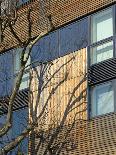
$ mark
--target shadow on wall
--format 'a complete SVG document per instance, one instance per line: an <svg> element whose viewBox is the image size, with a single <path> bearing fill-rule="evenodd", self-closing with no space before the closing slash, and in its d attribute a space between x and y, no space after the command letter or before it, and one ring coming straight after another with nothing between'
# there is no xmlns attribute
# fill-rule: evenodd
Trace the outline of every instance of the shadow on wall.
<svg viewBox="0 0 116 155"><path fill-rule="evenodd" d="M73 134L78 127L81 128L81 133L83 129L82 124L87 121L86 109L87 111L86 96L87 87L86 80L87 77L86 72L86 49L82 49L82 50L72 53L61 58L55 60L51 62L43 63L36 67L32 69L32 73L30 85L32 91L30 93L31 97L30 108L30 122L35 122L37 125L36 129L33 130L30 137L30 142L29 151L33 154L38 154L44 155L48 154L53 155L59 155L62 151L64 152L76 149L75 148L75 139Z"/></svg>

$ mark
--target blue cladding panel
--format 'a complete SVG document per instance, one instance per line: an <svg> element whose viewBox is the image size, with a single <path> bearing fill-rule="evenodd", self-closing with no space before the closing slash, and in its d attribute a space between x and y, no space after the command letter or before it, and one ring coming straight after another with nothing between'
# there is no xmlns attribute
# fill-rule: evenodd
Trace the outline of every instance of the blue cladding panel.
<svg viewBox="0 0 116 155"><path fill-rule="evenodd" d="M13 85L13 51L11 51L2 55L0 55L0 97L3 96L1 97L11 94L12 89Z"/></svg>
<svg viewBox="0 0 116 155"><path fill-rule="evenodd" d="M17 111L13 112L13 125L11 129L10 130L7 135L6 135L1 138L0 139L0 148L4 147L7 143L9 141L11 141L19 135L20 135L22 131L26 128L28 120L28 110L26 107L25 109L21 109ZM25 154L27 154L28 148L28 140L27 138L21 143L20 143L19 147L21 151ZM0 117L0 128L4 122L5 124L6 116L7 115L2 115L4 116ZM16 155L17 153L17 149L19 148L14 149L11 153L8 154L11 155Z"/></svg>
<svg viewBox="0 0 116 155"><path fill-rule="evenodd" d="M63 56L67 54L85 47L88 45L88 18L84 18L84 19L74 23L70 25L56 31L52 33L47 36L46 36L37 42L37 44L33 47L31 57L31 61L33 62L37 61L39 62L43 62L53 60L59 57Z"/></svg>
<svg viewBox="0 0 116 155"><path fill-rule="evenodd" d="M50 33L49 37L50 51L49 52L50 58L48 59L52 60L59 57L59 31L56 32L51 34Z"/></svg>
<svg viewBox="0 0 116 155"><path fill-rule="evenodd" d="M72 24L60 30L60 55L62 56L73 51L75 51L85 47L88 45L88 18L86 18L82 20Z"/></svg>
<svg viewBox="0 0 116 155"><path fill-rule="evenodd" d="M33 48L31 54L31 61L34 62L38 61L39 62L43 62L50 61L58 57L59 56L59 52L58 48L59 50L58 46L59 48L58 37L58 31L53 33L52 33L49 35L43 38L36 43Z"/></svg>
<svg viewBox="0 0 116 155"><path fill-rule="evenodd" d="M78 50L87 46L88 44L88 18L86 18L82 20L74 23L70 25L51 33L38 41L34 46L32 50L31 57L31 61L34 62L44 62L53 60L59 57L63 56L76 50ZM2 55L0 55L0 97L7 96L5 95L10 95L13 87L13 57L14 59L13 52L14 54L13 50L10 51ZM39 64L37 63L32 66L34 67Z"/></svg>
<svg viewBox="0 0 116 155"><path fill-rule="evenodd" d="M32 62L39 61L40 62L44 60L45 62L47 58L48 57L44 55L46 55L45 51L46 53L45 48L45 41L46 40L42 39L38 42L39 43L35 45L32 50L31 55L31 60Z"/></svg>

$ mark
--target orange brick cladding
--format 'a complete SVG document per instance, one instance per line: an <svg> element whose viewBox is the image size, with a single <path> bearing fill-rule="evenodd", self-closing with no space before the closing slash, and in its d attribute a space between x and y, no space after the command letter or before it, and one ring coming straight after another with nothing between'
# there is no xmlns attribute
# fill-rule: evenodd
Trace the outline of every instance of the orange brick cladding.
<svg viewBox="0 0 116 155"><path fill-rule="evenodd" d="M57 28L62 25L67 23L73 20L88 14L101 8L112 4L116 2L115 0L56 0L52 0L49 2L45 1L44 8L45 14L49 14L52 16L52 20L55 27ZM28 27L27 16L27 11L29 7L32 7L32 10L31 15L33 23L32 26L32 36L34 37L40 34L40 32L44 30L46 27L46 21L44 20L44 16L42 12L41 6L39 0L33 0L32 2L28 3L20 8L18 11L18 19L14 27L15 30L22 41L26 40L27 36ZM12 35L9 30L9 28L7 28L4 33L4 40L0 45L0 51L2 52L12 47L18 46L18 42L17 41Z"/></svg>
<svg viewBox="0 0 116 155"><path fill-rule="evenodd" d="M61 152L60 155L116 155L116 114L114 113L106 115L105 115L101 117L97 117L94 119L90 121L86 122L82 121L80 122L76 122L70 133L68 134L67 139L68 143L63 147ZM56 141L61 141L63 138L65 134L65 128L64 126L64 130L61 131ZM44 149L44 145L39 152L42 155ZM33 149L31 149L31 155L35 155L33 153ZM36 141L36 144L38 144L38 138ZM66 128L68 128L67 126ZM72 142L72 146L71 144Z"/></svg>

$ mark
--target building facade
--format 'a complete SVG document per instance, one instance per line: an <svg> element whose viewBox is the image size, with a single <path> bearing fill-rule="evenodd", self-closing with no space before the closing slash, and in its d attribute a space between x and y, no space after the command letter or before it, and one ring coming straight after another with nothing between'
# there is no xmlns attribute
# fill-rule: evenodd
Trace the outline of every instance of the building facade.
<svg viewBox="0 0 116 155"><path fill-rule="evenodd" d="M51 15L53 24L55 26L55 30L42 38L33 46L29 61L27 65L31 63L31 68L27 68L24 73L21 85L14 104L14 113L17 113L23 110L29 109L29 119L31 120L33 115L35 120L40 116L42 111L43 111L42 115L38 122L38 133L40 130L52 135L57 128L62 126L61 130L55 134L56 136L51 143L52 151L56 151L56 145L59 149L61 145L60 154L73 155L116 155L116 116L115 112L116 108L116 101L115 97L116 89L116 70L116 51L116 7L115 0L107 1L108 0L96 1L92 0L80 1L76 0L58 1L40 1L34 0L32 1L27 1L19 6L18 10L19 18L14 28L21 39L24 41L27 37L28 26L26 18L26 13L31 6L32 10L31 15L33 21L32 26L32 36L35 37L40 34L40 32L49 27L48 21L45 19L46 15ZM1 104L1 121L7 112L8 100L13 90L14 83L20 67L20 53L21 49L16 40L12 35L8 27L4 32L4 37L3 41L0 45L1 55L0 54L1 72L0 90ZM32 134L29 143L29 152L34 155L35 153L35 147L37 147L39 142L38 137L34 137L34 139ZM41 145L36 152L41 155L45 153L46 149L50 141L46 140L40 144ZM28 95L31 91L31 96L30 101ZM28 77L32 77L30 82ZM28 115L25 111L23 114ZM29 90L29 82L31 86Z"/></svg>

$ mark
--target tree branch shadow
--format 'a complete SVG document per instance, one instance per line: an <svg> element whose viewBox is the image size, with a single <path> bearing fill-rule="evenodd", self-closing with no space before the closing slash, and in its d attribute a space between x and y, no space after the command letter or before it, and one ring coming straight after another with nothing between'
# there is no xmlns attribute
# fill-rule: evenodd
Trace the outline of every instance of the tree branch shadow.
<svg viewBox="0 0 116 155"><path fill-rule="evenodd" d="M54 154L58 155L62 152L62 148L63 149L67 150L66 146L69 142L67 138L71 132L74 127L75 123L79 124L84 121L85 123L86 119L82 119L84 118L79 115L83 115L80 113L86 113L87 108L85 105L85 108L81 110L76 110L84 104L86 104L86 88L80 91L79 95L77 97L76 94L79 88L86 82L87 76L86 72L82 75L79 84L78 82L76 86L73 86L73 90L67 94L64 94L64 96L68 96L68 100L65 107L64 112L63 110L62 115L58 113L56 114L61 116L60 120L57 119L58 116L55 117L49 121L48 121L48 117L50 117L55 114L55 113L61 104L65 104L61 102L59 103L53 103L56 105L52 106L50 105L52 101L51 101L53 96L57 93L58 89L69 79L69 74L67 71L63 72L63 77L59 78L59 82L52 85L52 81L57 74L61 72L61 70L73 60L75 59L74 55L71 59L66 62L60 65L51 75L47 76L47 82L45 79L46 74L48 71L52 66L51 64L47 63L40 66L39 67L39 71L38 73L38 68L33 68L33 70L36 76L37 80L39 84L36 91L37 92L36 97L35 103L33 103L34 99L30 100L32 101L30 109L31 108L35 107L34 108L33 110L31 109L31 116L37 125L37 128L33 131L32 135L35 135L31 141L31 148L33 148L34 149L29 152L33 151L35 155L38 154L45 155L49 154L50 155L54 155ZM43 106L39 112L38 114L38 107L42 105L41 99L43 92L46 88L51 86L50 90L48 94L44 94L43 99L45 96L46 100L47 101L43 101ZM69 115L75 111L73 115L71 123L69 120ZM51 113L48 111L51 110L50 107L54 108L56 110ZM63 139L59 139L59 138L62 134L63 133L64 133L64 137L61 138ZM74 146L71 142L71 148L73 147L74 150ZM63 98L63 93L62 96ZM31 96L34 97L36 96ZM51 121L52 123L49 122Z"/></svg>

